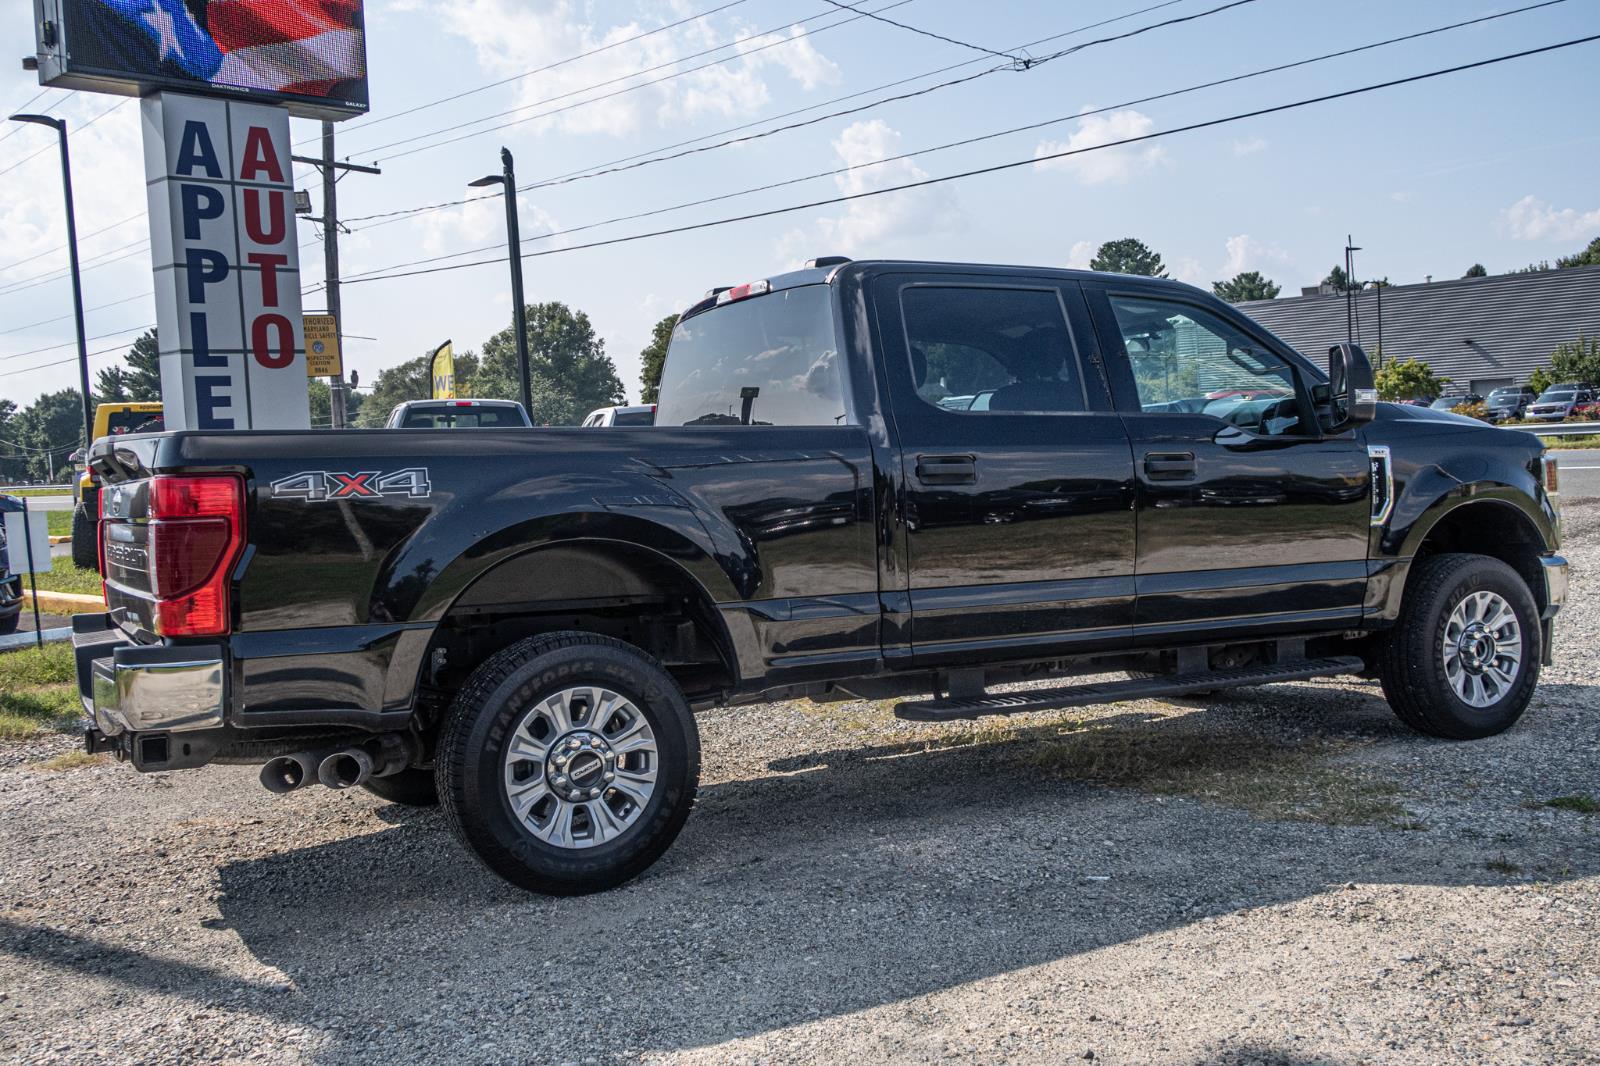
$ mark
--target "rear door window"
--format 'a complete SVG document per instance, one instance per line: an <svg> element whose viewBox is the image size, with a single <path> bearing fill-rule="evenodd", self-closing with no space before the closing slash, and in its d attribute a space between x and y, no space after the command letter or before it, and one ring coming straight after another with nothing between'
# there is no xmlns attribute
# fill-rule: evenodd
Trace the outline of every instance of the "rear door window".
<svg viewBox="0 0 1600 1066"><path fill-rule="evenodd" d="M1086 396L1065 314L1056 290L965 286L919 285L903 289L901 303L916 395L927 404L959 413L1073 413L1087 410Z"/></svg>

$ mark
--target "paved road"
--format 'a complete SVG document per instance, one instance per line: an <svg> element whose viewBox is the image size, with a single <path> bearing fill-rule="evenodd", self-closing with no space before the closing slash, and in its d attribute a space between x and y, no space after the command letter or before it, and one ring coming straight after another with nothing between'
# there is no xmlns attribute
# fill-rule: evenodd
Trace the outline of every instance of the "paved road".
<svg viewBox="0 0 1600 1066"><path fill-rule="evenodd" d="M1558 457L1562 495L1568 499L1582 497L1600 497L1600 450L1581 450L1576 449L1552 452Z"/></svg>
<svg viewBox="0 0 1600 1066"><path fill-rule="evenodd" d="M31 496L27 498L29 510L59 511L71 511L74 505L72 496L68 493L41 496ZM0 486L0 493L6 493L8 489Z"/></svg>

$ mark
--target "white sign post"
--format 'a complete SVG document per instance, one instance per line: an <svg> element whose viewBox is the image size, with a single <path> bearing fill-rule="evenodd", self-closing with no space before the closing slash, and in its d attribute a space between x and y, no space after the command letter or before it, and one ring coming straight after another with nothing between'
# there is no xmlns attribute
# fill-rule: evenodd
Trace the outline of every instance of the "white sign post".
<svg viewBox="0 0 1600 1066"><path fill-rule="evenodd" d="M43 648L43 638L40 624L36 580L32 574L51 571L52 565L48 534L48 515L44 512L29 512L27 498L22 498L22 511L7 511L2 515L6 544L6 566L12 574L26 573L30 575L30 584L37 647Z"/></svg>
<svg viewBox="0 0 1600 1066"><path fill-rule="evenodd" d="M162 92L145 97L141 104L165 423L168 430L306 429L310 427L287 110L281 107Z"/></svg>

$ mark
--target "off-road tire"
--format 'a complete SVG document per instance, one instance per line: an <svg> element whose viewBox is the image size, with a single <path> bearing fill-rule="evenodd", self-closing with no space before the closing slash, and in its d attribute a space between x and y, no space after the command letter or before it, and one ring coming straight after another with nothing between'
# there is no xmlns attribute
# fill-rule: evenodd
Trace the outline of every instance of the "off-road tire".
<svg viewBox="0 0 1600 1066"><path fill-rule="evenodd" d="M97 571L99 565L97 536L98 532L98 523L96 518L90 515L85 504L80 502L74 507L71 525L71 559L77 567L91 571Z"/></svg>
<svg viewBox="0 0 1600 1066"><path fill-rule="evenodd" d="M518 887L549 895L578 895L611 888L640 874L660 857L676 838L690 811L698 782L700 763L699 737L690 708L670 674L640 649L611 638L579 632L559 632L523 640L489 658L469 677L444 719L437 749L436 776L443 811L455 835L491 870ZM616 839L586 848L562 848L542 840L515 818L503 782L504 747L526 713L553 694L589 682L621 693L643 714L655 736L658 757L655 788L634 822Z"/></svg>
<svg viewBox="0 0 1600 1066"><path fill-rule="evenodd" d="M1538 680L1542 651L1542 631L1536 602L1523 578L1503 562L1486 556L1456 553L1427 556L1412 564L1397 625L1375 642L1378 674L1386 699L1402 722L1423 734L1446 739L1477 739L1495 735L1511 727L1525 711ZM1475 707L1460 698L1448 682L1441 645L1451 613L1471 592L1490 591L1502 597L1514 612L1522 637L1521 659L1513 681L1501 698L1487 707Z"/></svg>
<svg viewBox="0 0 1600 1066"><path fill-rule="evenodd" d="M432 770L412 767L390 775L369 778L363 785L366 790L387 801L411 807L429 807L438 805L439 797L435 775Z"/></svg>
<svg viewBox="0 0 1600 1066"><path fill-rule="evenodd" d="M21 617L21 611L19 611L6 618L0 618L0 635L8 635L16 632L19 626Z"/></svg>

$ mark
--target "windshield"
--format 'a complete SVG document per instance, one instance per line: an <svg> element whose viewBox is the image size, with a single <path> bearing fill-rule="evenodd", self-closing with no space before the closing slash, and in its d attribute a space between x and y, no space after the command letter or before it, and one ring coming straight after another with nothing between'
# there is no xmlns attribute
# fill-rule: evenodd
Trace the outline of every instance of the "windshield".
<svg viewBox="0 0 1600 1066"><path fill-rule="evenodd" d="M162 412L130 411L112 412L108 418L107 435L117 435L136 432L161 432L164 428L164 416Z"/></svg>
<svg viewBox="0 0 1600 1066"><path fill-rule="evenodd" d="M524 428L526 424L515 407L460 407L446 406L442 407L412 408L407 411L399 428L423 429Z"/></svg>
<svg viewBox="0 0 1600 1066"><path fill-rule="evenodd" d="M1575 397L1575 392L1571 390L1552 390L1548 390L1539 397L1540 402L1559 402L1563 403L1572 401Z"/></svg>
<svg viewBox="0 0 1600 1066"><path fill-rule="evenodd" d="M1435 400L1431 405L1432 408L1442 410L1449 410L1465 402L1465 397L1448 397Z"/></svg>
<svg viewBox="0 0 1600 1066"><path fill-rule="evenodd" d="M615 415L613 425L621 427L630 426L650 426L654 424L655 418L654 412L646 410L647 411L619 412Z"/></svg>
<svg viewBox="0 0 1600 1066"><path fill-rule="evenodd" d="M674 330L663 373L655 421L658 426L700 425L836 425L850 422L849 406L842 390L840 361L835 338L830 289L820 284L794 288L729 303L684 320Z"/></svg>
<svg viewBox="0 0 1600 1066"><path fill-rule="evenodd" d="M1489 398L1490 402L1499 401L1514 400L1520 397L1520 390L1507 388L1509 389L1497 389L1490 393Z"/></svg>

